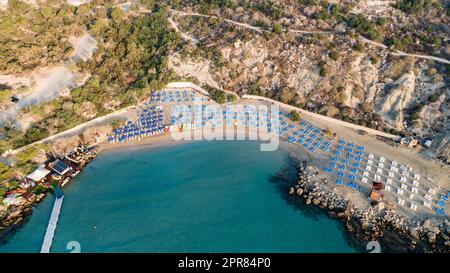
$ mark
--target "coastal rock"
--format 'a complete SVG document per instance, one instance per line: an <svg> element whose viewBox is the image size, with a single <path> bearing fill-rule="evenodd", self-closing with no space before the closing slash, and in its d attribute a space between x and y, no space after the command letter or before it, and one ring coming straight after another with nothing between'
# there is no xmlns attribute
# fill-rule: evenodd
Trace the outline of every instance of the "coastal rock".
<svg viewBox="0 0 450 273"><path fill-rule="evenodd" d="M436 241L436 234L432 232L430 232L427 234L428 240L428 241L430 244L434 244Z"/></svg>
<svg viewBox="0 0 450 273"><path fill-rule="evenodd" d="M290 195L294 194L295 190L294 187L290 187L289 192Z"/></svg>
<svg viewBox="0 0 450 273"><path fill-rule="evenodd" d="M317 206L318 205L320 204L320 198L314 198L313 200L313 204Z"/></svg>
<svg viewBox="0 0 450 273"><path fill-rule="evenodd" d="M296 193L301 187L301 194L297 194L303 197L307 205L313 204L321 208L326 208L329 216L337 217L345 222L345 226L348 231L361 240L382 240L385 245L391 250L403 252L444 252L448 253L450 250L450 222L447 220L439 220L432 218L422 221L412 221L411 219L396 213L393 207L388 204L380 203L372 207L362 209L353 205L349 200L338 194L327 189L322 182L312 178L312 173L317 172L313 167L302 164L299 168L299 178L297 182L300 187L296 189Z"/></svg>
<svg viewBox="0 0 450 273"><path fill-rule="evenodd" d="M424 230L437 234L439 234L440 230L439 230L437 221L434 219L430 219L432 218L425 220L422 226L423 226Z"/></svg>
<svg viewBox="0 0 450 273"><path fill-rule="evenodd" d="M301 196L303 194L304 190L302 188L298 188L296 192L297 194L297 195Z"/></svg>

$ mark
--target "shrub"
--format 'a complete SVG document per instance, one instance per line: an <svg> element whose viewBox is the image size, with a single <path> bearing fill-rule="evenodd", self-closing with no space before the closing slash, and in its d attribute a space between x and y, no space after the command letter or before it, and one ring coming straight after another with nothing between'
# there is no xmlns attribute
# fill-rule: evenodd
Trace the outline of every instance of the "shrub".
<svg viewBox="0 0 450 273"><path fill-rule="evenodd" d="M292 121L294 121L295 122L300 120L300 116L301 117L299 112L294 110L293 109L290 113Z"/></svg>
<svg viewBox="0 0 450 273"><path fill-rule="evenodd" d="M435 94L431 94L428 98L428 100L431 104L432 103L436 102L438 98Z"/></svg>
<svg viewBox="0 0 450 273"><path fill-rule="evenodd" d="M339 57L340 56L338 51L331 51L329 54L330 58L334 60L334 61L338 61Z"/></svg>
<svg viewBox="0 0 450 273"><path fill-rule="evenodd" d="M386 22L386 18L382 17L379 17L376 22L378 25L383 26L385 25L387 21Z"/></svg>
<svg viewBox="0 0 450 273"><path fill-rule="evenodd" d="M9 179L12 175L12 171L11 167L10 167L2 162L0 162L0 182ZM1 193L0 195L1 197Z"/></svg>
<svg viewBox="0 0 450 273"><path fill-rule="evenodd" d="M37 195L41 194L41 193L45 192L46 188L42 185L38 184L40 185L38 185L33 189L33 193Z"/></svg>
<svg viewBox="0 0 450 273"><path fill-rule="evenodd" d="M428 69L427 69L426 73L428 76L432 76L436 74L437 74L437 69L435 68L430 68Z"/></svg>
<svg viewBox="0 0 450 273"><path fill-rule="evenodd" d="M320 71L319 72L320 76L325 77L328 75L328 70L327 65L325 61L321 60L320 62L319 60L318 66Z"/></svg>
<svg viewBox="0 0 450 273"><path fill-rule="evenodd" d="M282 30L282 26L279 24L275 24L273 28L273 32L277 34L281 34Z"/></svg>
<svg viewBox="0 0 450 273"><path fill-rule="evenodd" d="M50 134L48 130L44 128L40 128L32 127L27 130L25 134L25 141L27 144L32 143L39 140L43 139L49 136Z"/></svg>

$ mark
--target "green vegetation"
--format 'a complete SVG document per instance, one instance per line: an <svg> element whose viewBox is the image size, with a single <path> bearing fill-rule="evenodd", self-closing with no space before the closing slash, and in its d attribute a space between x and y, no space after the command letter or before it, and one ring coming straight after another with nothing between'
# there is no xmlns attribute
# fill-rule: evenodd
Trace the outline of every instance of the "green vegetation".
<svg viewBox="0 0 450 273"><path fill-rule="evenodd" d="M8 2L8 11L0 11L0 48L3 48L0 52L0 73L5 74L16 73L30 70L39 65L46 64L58 63L68 57L72 51L72 47L67 37L81 33L83 29L81 17L73 15L77 8L66 5L46 5L37 10L26 3L18 0L12 0Z"/></svg>
<svg viewBox="0 0 450 273"><path fill-rule="evenodd" d="M356 30L358 33L368 37L369 39L381 42L383 41L383 36L377 29L377 24L379 25L383 25L384 23L381 17L378 19L376 24L368 20L361 14L352 14L347 20L348 26Z"/></svg>
<svg viewBox="0 0 450 273"><path fill-rule="evenodd" d="M11 100L11 96L13 95L12 91L8 89L1 89L0 87L0 105L6 105Z"/></svg>
<svg viewBox="0 0 450 273"><path fill-rule="evenodd" d="M437 47L441 45L443 40L440 36L431 34L419 34L418 37L421 42L421 43Z"/></svg>
<svg viewBox="0 0 450 273"><path fill-rule="evenodd" d="M411 111L410 117L412 120L416 120L420 118L421 117L421 113L425 105L423 102L419 104L414 107Z"/></svg>
<svg viewBox="0 0 450 273"><path fill-rule="evenodd" d="M334 60L334 61L338 61L340 54L339 56L339 52L334 50L335 51L331 51L329 54L330 58Z"/></svg>
<svg viewBox="0 0 450 273"><path fill-rule="evenodd" d="M26 132L24 138L25 136L25 143L28 144L32 143L41 139L43 139L49 136L50 134L48 130L44 128L30 127Z"/></svg>
<svg viewBox="0 0 450 273"><path fill-rule="evenodd" d="M379 17L376 22L378 24L376 25L385 26L387 21L386 18L382 17Z"/></svg>
<svg viewBox="0 0 450 273"><path fill-rule="evenodd" d="M39 146L32 146L26 148L22 151L16 154L16 166L23 174L27 174L32 172L36 167L36 165L34 162L34 160L38 154L39 150Z"/></svg>
<svg viewBox="0 0 450 273"><path fill-rule="evenodd" d="M379 60L378 56L374 54L371 54L370 57L371 64L374 65L378 64Z"/></svg>
<svg viewBox="0 0 450 273"><path fill-rule="evenodd" d="M412 71L416 60L414 58L408 57L405 57L401 58L395 58L391 61L389 66L387 70L384 72L386 77L390 78L394 80L398 79L399 78L403 75Z"/></svg>
<svg viewBox="0 0 450 273"><path fill-rule="evenodd" d="M81 61L77 63L78 68L92 74L91 78L82 86L71 90L69 97L59 97L52 101L29 107L25 111L39 116L42 120L32 125L25 133L11 128L2 128L3 137L0 141L0 152L20 147L44 138L53 133L63 131L73 127L92 117L104 115L119 108L123 108L139 102L148 96L152 90L160 89L176 76L168 67L168 54L179 45L180 38L169 26L167 20L167 10L163 7L159 7L150 15L127 18L117 8L112 9L109 15L106 11L102 16L111 16L103 18L85 11L81 12L77 8L75 13L87 17L88 26L99 42L98 48L92 60L85 63ZM29 170L30 166L25 165L26 160L21 163L22 169ZM82 114L91 111L88 119ZM109 106L114 100L114 106Z"/></svg>
<svg viewBox="0 0 450 273"><path fill-rule="evenodd" d="M412 37L408 35L409 36L401 37L395 37L387 38L384 43L388 46L391 47L393 47L397 49L402 50L407 47L411 45L413 42Z"/></svg>
<svg viewBox="0 0 450 273"><path fill-rule="evenodd" d="M362 52L364 50L364 46L360 43L359 42L354 45L354 49L359 52Z"/></svg>
<svg viewBox="0 0 450 273"><path fill-rule="evenodd" d="M46 191L46 189L43 185L39 184L33 189L33 193L37 195L38 195Z"/></svg>
<svg viewBox="0 0 450 273"><path fill-rule="evenodd" d="M237 95L231 94L227 94L227 101L229 102L233 102L237 101L238 98Z"/></svg>
<svg viewBox="0 0 450 273"><path fill-rule="evenodd" d="M398 0L393 6L396 8L401 10L406 13L418 13L427 8L427 9L433 7L437 7L432 0Z"/></svg>
<svg viewBox="0 0 450 273"><path fill-rule="evenodd" d="M428 76L432 76L436 75L438 71L437 70L436 68L428 68L426 72L426 73Z"/></svg>
<svg viewBox="0 0 450 273"><path fill-rule="evenodd" d="M225 92L221 90L215 88L208 85L202 85L202 89L203 87L210 95L213 100L220 104L226 103L227 101L227 96Z"/></svg>
<svg viewBox="0 0 450 273"><path fill-rule="evenodd" d="M325 61L321 60L321 62L320 60L318 64L319 70L319 72L320 76L324 77L328 76L329 73L327 63Z"/></svg>
<svg viewBox="0 0 450 273"><path fill-rule="evenodd" d="M276 34L281 34L282 30L282 26L279 24L275 24L273 27L273 32Z"/></svg>
<svg viewBox="0 0 450 273"><path fill-rule="evenodd" d="M300 120L300 116L301 117L299 112L295 110L293 110L290 112L291 118L291 120L295 122Z"/></svg>
<svg viewBox="0 0 450 273"><path fill-rule="evenodd" d="M251 95L263 95L263 93L261 89L261 88L258 83L253 83L249 85L248 89L248 93Z"/></svg>
<svg viewBox="0 0 450 273"><path fill-rule="evenodd" d="M284 16L283 7L276 4L271 1L266 0L258 1L245 0L241 2L241 5L247 9L261 12L268 16L274 20L278 20Z"/></svg>
<svg viewBox="0 0 450 273"><path fill-rule="evenodd" d="M17 148L25 145L24 133L21 131L7 126L4 128L0 128L0 135L1 133L2 137L0 140L0 154L1 154L8 150Z"/></svg>
<svg viewBox="0 0 450 273"><path fill-rule="evenodd" d="M433 103L437 101L438 97L436 94L432 94L428 97L428 101L431 103Z"/></svg>
<svg viewBox="0 0 450 273"><path fill-rule="evenodd" d="M0 162L0 182L8 179L11 178L13 172L11 167L10 167L2 162ZM2 195L1 193L0 195Z"/></svg>

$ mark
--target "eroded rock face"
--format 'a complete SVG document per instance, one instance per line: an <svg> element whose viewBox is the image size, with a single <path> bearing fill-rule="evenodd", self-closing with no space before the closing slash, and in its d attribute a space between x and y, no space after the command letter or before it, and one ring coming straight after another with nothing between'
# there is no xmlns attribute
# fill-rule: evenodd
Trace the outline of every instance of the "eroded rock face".
<svg viewBox="0 0 450 273"><path fill-rule="evenodd" d="M381 100L377 107L378 110L387 122L391 124L394 127L400 130L404 129L403 125L404 119L404 115L403 111L409 106L413 98L415 86L415 75L412 73L402 75L398 80L397 80L390 84L390 87L386 87L386 93Z"/></svg>
<svg viewBox="0 0 450 273"><path fill-rule="evenodd" d="M363 50L355 50L355 45L362 43L359 39L348 35L329 34L305 34L283 33L279 35L265 35L241 29L242 33L228 33L231 39L218 39L216 34L195 32L197 39L206 40L220 50L227 63L219 68L214 67L214 63L210 62L211 67L208 72L220 87L243 94L251 92L289 103L326 115L382 130L391 128L406 134L421 136L444 134L438 141L443 140L438 153L444 162L448 162L448 152L441 148L446 144L445 137L450 131L444 127L448 123L450 90L443 67L440 63L412 57L402 57L393 55L391 50L369 43L364 43ZM346 28L337 22L324 21L313 16L323 8L315 6L308 6L293 10L287 7L285 11L296 16L284 16L275 21L291 29L312 30L323 29L332 30ZM391 17L386 27L390 28L407 23L401 11L380 2L373 6L363 2L356 4L352 3L355 12L376 18L381 14ZM274 23L263 12L247 13L242 8L230 16L235 20L251 24L261 23L270 25ZM431 94L438 98L430 100ZM430 69L435 69L434 73L429 73ZM202 75L197 78L203 82Z"/></svg>

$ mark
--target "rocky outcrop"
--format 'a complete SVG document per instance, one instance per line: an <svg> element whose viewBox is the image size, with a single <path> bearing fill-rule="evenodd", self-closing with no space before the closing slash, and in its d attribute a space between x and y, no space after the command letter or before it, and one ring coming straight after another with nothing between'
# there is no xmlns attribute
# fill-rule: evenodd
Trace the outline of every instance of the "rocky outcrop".
<svg viewBox="0 0 450 273"><path fill-rule="evenodd" d="M295 194L304 200L307 205L314 205L327 210L331 216L335 216L344 222L348 231L358 239L363 242L378 240L382 242L389 251L414 252L442 252L446 253L450 252L450 222L446 219L441 220L435 219L428 219L421 221L414 221L402 215L398 214L390 208L385 207L384 203L379 203L367 209L362 209L354 206L350 201L339 195L324 188L321 183L313 181L314 174L308 170L305 162L302 162L298 168L299 174L298 183L290 188L289 193L293 195Z"/></svg>
<svg viewBox="0 0 450 273"><path fill-rule="evenodd" d="M400 130L404 129L403 127L404 117L403 110L407 108L411 102L413 97L415 84L415 75L412 73L408 74L405 74L397 80L391 84L392 87L387 90L386 96L382 97L384 98L378 108L380 114L384 116L386 121L390 121L391 125L396 128Z"/></svg>

